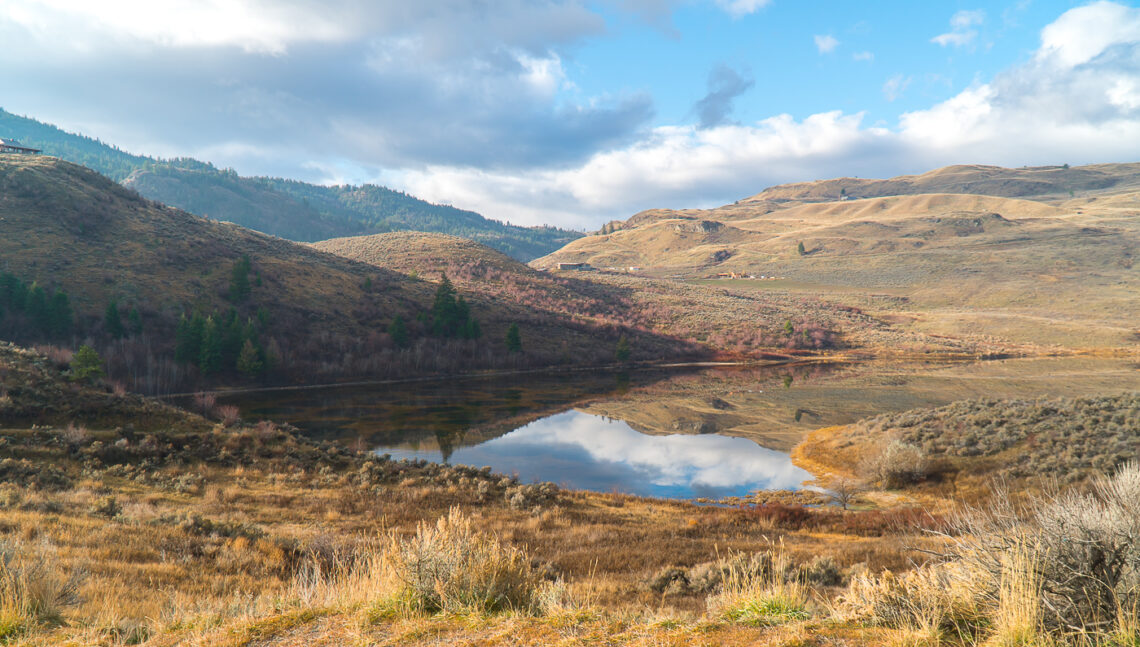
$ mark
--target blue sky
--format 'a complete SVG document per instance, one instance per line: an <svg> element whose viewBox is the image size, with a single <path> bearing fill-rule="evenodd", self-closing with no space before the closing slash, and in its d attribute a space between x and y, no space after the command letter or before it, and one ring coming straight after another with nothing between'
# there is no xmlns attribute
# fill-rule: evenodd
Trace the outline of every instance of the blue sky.
<svg viewBox="0 0 1140 647"><path fill-rule="evenodd" d="M734 201L776 183L849 175L868 177L922 172L953 163L1020 165L1136 161L1140 136L1140 9L1130 1L880 2L761 0L386 0L4 0L0 16L0 107L79 131L139 153L194 156L249 174L269 174L327 183L374 181L511 222L590 228L649 207L707 207Z"/></svg>

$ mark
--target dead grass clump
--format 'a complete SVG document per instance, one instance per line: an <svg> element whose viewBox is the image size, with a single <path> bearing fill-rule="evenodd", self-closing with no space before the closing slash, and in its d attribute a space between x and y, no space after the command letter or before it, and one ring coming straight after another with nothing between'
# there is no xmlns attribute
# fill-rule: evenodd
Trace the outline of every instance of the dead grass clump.
<svg viewBox="0 0 1140 647"><path fill-rule="evenodd" d="M0 546L0 641L4 641L40 624L57 624L61 622L63 609L76 602L77 580L67 577L57 570L51 557L43 547L33 549L21 543L8 542Z"/></svg>
<svg viewBox="0 0 1140 647"><path fill-rule="evenodd" d="M391 535L384 551L392 576L399 585L401 599L413 610L428 612L494 613L508 610L530 613L542 613L541 577L531 565L531 559L525 551L503 544L496 537L475 531L470 519L453 507L448 515L439 519L434 525L424 522L419 523L415 536L408 538Z"/></svg>
<svg viewBox="0 0 1140 647"><path fill-rule="evenodd" d="M810 589L800 577L793 575L795 570L782 553L773 554L768 552L747 560L730 560L721 576L722 583L719 591L707 599L708 611L712 616L755 626L773 626L806 619L811 615L808 609L811 596Z"/></svg>
<svg viewBox="0 0 1140 647"><path fill-rule="evenodd" d="M961 635L972 635L987 622L983 601L979 594L977 575L957 562L922 566L899 575L888 571L878 575L864 573L855 575L844 593L837 600L832 613L839 619L914 631L951 631Z"/></svg>

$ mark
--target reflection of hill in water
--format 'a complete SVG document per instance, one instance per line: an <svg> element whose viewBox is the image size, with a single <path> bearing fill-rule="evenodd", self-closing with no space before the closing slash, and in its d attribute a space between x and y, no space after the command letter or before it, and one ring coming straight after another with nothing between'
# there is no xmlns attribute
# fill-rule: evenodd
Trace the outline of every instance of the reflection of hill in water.
<svg viewBox="0 0 1140 647"><path fill-rule="evenodd" d="M509 379L463 380L256 394L225 399L239 405L246 420L271 419L290 422L313 436L364 447L390 447L411 450L438 450L446 458L457 448L474 446L569 408L622 421L645 435L717 434L747 438L764 447L788 452L807 432L820 427L845 423L886 412L941 405L957 400L981 397L1002 398L1076 396L1140 389L1140 373L1128 361L1088 358L1055 358L979 362L810 364L743 368L722 368L683 372L635 371L627 375L578 373L513 376Z"/></svg>

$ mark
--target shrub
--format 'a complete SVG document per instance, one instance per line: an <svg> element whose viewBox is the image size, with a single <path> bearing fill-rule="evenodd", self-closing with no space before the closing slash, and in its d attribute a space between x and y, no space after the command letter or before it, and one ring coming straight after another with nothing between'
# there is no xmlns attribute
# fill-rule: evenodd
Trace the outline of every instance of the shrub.
<svg viewBox="0 0 1140 647"><path fill-rule="evenodd" d="M29 625L44 623L58 623L62 621L62 609L76 602L77 581L64 577L51 565L52 561L41 551L29 550L27 546L6 544L0 546L0 643L26 630Z"/></svg>
<svg viewBox="0 0 1140 647"><path fill-rule="evenodd" d="M862 468L867 477L881 487L890 489L909 485L919 481L927 475L928 463L926 455L922 448L895 438L885 444L879 452L871 456L863 463Z"/></svg>
<svg viewBox="0 0 1140 647"><path fill-rule="evenodd" d="M421 522L414 537L405 539L394 535L390 536L386 554L392 575L400 585L402 598L413 610L431 612L439 611L489 613L505 611L541 612L541 578L531 565L529 556L523 551L502 543L494 536L476 532L471 523L456 507L445 517L441 517L435 525Z"/></svg>
<svg viewBox="0 0 1140 647"><path fill-rule="evenodd" d="M996 604L1000 604L1004 579L1008 579L1012 557L1024 553L1019 561L1033 565L1027 577L1038 583L1042 625L1050 632L1105 635L1113 628L1134 623L1140 603L1140 462L1128 463L1112 478L1099 478L1091 492L1069 492L1030 501L1026 506L1016 507L1004 496L998 497L988 511L969 511L958 520L960 537L953 545L952 557L988 574L990 584L984 593Z"/></svg>

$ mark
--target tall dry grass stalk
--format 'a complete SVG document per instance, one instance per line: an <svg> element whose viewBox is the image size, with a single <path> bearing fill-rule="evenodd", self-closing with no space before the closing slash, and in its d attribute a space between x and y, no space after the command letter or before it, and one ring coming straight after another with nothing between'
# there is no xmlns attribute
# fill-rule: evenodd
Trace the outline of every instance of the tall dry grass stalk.
<svg viewBox="0 0 1140 647"><path fill-rule="evenodd" d="M1004 557L998 592L998 602L992 618L993 630L986 644L995 647L1027 647L1052 644L1044 633L1044 619L1042 605L1042 583L1040 573L1040 547L1023 536Z"/></svg>
<svg viewBox="0 0 1140 647"><path fill-rule="evenodd" d="M864 573L853 577L847 589L832 606L832 615L842 621L854 621L906 630L909 633L924 636L940 636L947 633L961 637L970 637L977 633L978 628L986 623L986 609L979 593L978 574L958 562L921 566L900 575L888 572L877 575Z"/></svg>
<svg viewBox="0 0 1140 647"><path fill-rule="evenodd" d="M721 575L721 590L707 598L708 613L712 616L752 625L765 626L777 625L810 618L808 607L811 597L811 590L796 573L794 568L784 553L771 551L754 555L750 559L727 559Z"/></svg>
<svg viewBox="0 0 1140 647"><path fill-rule="evenodd" d="M30 547L22 543L10 543L0 546L0 640L19 634L33 625L44 623L53 624L61 622L64 608L76 602L77 582L75 578L67 577L55 567L46 547Z"/></svg>

